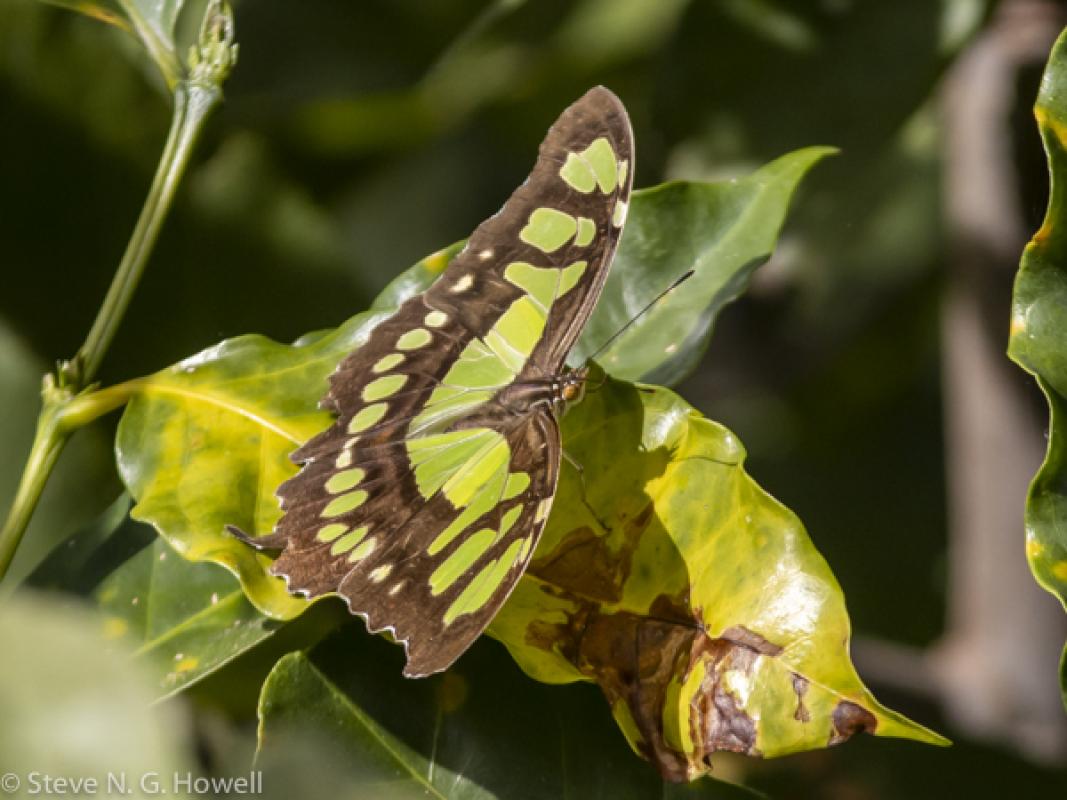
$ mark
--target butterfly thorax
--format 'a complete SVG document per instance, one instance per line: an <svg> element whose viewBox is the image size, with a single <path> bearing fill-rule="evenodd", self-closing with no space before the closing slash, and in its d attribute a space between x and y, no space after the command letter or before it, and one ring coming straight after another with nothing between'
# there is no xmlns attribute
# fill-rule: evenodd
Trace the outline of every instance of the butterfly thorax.
<svg viewBox="0 0 1067 800"><path fill-rule="evenodd" d="M550 409L558 420L573 405L581 401L584 396L588 368L583 367L554 375L518 380L500 390L494 398L494 404L504 410L509 417L516 419L540 409Z"/></svg>

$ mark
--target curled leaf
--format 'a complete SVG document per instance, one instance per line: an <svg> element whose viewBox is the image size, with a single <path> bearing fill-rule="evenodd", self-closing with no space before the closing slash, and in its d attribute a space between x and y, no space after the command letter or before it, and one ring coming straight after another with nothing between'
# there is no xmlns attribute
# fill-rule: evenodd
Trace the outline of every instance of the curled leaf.
<svg viewBox="0 0 1067 800"><path fill-rule="evenodd" d="M1037 582L1067 606L1067 429L1067 345L1062 334L1067 327L1067 229L1064 222L1067 199L1067 31L1060 36L1051 53L1034 110L1047 155L1050 174L1050 198L1044 222L1025 248L1014 286L1009 356L1036 378L1049 403L1050 423L1046 457L1030 485L1026 508L1026 555ZM1067 698L1067 680L1061 673L1061 686ZM1067 646L1063 658L1067 665Z"/></svg>
<svg viewBox="0 0 1067 800"><path fill-rule="evenodd" d="M836 744L861 731L943 744L945 740L880 705L863 685L848 658L849 625L841 590L797 518L758 486L743 470L744 449L732 433L702 416L670 391L608 380L564 419L564 444L571 458L583 466L584 482L565 471L555 508L528 574L489 628L530 675L547 683L590 679L600 685L633 749L653 761L667 779L692 779L707 770L711 753L722 750L769 757Z"/></svg>

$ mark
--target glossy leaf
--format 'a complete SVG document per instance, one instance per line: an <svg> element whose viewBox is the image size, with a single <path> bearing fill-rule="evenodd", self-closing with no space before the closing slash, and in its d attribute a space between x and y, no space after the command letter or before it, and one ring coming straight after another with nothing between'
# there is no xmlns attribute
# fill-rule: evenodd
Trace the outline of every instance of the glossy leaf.
<svg viewBox="0 0 1067 800"><path fill-rule="evenodd" d="M187 562L177 556L164 541L157 538L103 581L94 592L94 599L105 616L104 633L107 638L127 642L156 678L159 696L164 697L179 691L223 666L270 635L279 625L258 613L245 597L236 581L224 571L212 565Z"/></svg>
<svg viewBox="0 0 1067 800"><path fill-rule="evenodd" d="M710 755L720 749L770 757L835 744L860 731L943 744L943 739L878 704L858 678L847 653L850 627L839 585L795 516L761 489L743 470L744 449L732 433L698 413L670 391L608 380L564 419L564 443L570 456L584 467L586 489L583 501L580 481L566 472L547 528L526 576L489 628L531 676L550 683L594 679L602 688L620 725L635 750L656 763L665 776L677 780L702 775Z"/></svg>
<svg viewBox="0 0 1067 800"><path fill-rule="evenodd" d="M571 356L571 363L580 363L631 320L649 301L689 269L696 273L681 287L661 299L596 359L615 377L631 380L649 380L668 386L678 383L696 366L710 339L714 322L721 309L744 291L753 272L771 256L793 194L807 170L835 150L823 147L810 147L785 155L740 180L708 183L682 182L670 183L635 193L619 250L600 301Z"/></svg>
<svg viewBox="0 0 1067 800"><path fill-rule="evenodd" d="M24 585L37 590L60 593L85 598L91 595L94 589L126 561L151 544L154 538L150 529L129 520L128 513L131 503L128 494L123 493L98 517L78 530L65 541L54 547L27 578Z"/></svg>
<svg viewBox="0 0 1067 800"><path fill-rule="evenodd" d="M654 797L752 798L750 791L706 780L687 788L664 786L654 772L633 757L603 711L602 702L588 686L552 687L531 684L509 661L502 649L484 640L447 673L415 682L400 677L403 659L397 648L366 635L358 626L348 626L307 654L294 653L280 660L263 686L260 704L260 746L256 764L264 770L264 783L281 796L293 796L312 771L322 796L430 797L463 800L498 798L516 800L567 797L620 800Z"/></svg>
<svg viewBox="0 0 1067 800"><path fill-rule="evenodd" d="M164 697L185 688L229 662L271 634L278 626L255 611L232 576L214 565L189 562L177 556L166 543L152 536L151 530L127 518L129 497L120 497L97 522L81 530L46 559L29 580L30 586L80 595L93 601L102 615L101 634L105 640L135 653L144 673L154 677L157 697Z"/></svg>
<svg viewBox="0 0 1067 800"><path fill-rule="evenodd" d="M1067 342L1063 339L1067 324L1067 226L1064 222L1067 211L1067 31L1054 46L1034 109L1049 162L1051 186L1049 203L1044 222L1025 249L1014 286L1009 356L1036 378L1050 405L1050 423L1047 454L1031 485L1026 506L1026 554L1038 583L1054 595L1067 607L1067 429ZM1067 680L1061 684L1067 694ZM1067 647L1063 656L1067 664Z"/></svg>
<svg viewBox="0 0 1067 800"><path fill-rule="evenodd" d="M382 315L367 312L353 318L331 333L308 337L301 343L287 346L255 335L231 339L144 380L121 419L116 441L120 474L137 502L131 513L136 519L150 522L184 559L218 563L237 576L251 602L265 614L278 619L291 619L308 605L287 593L283 580L265 573L269 560L225 533L227 523L254 531L269 531L281 514L273 490L296 470L287 454L330 423L330 416L316 407L327 377L342 357L362 341Z"/></svg>
<svg viewBox="0 0 1067 800"><path fill-rule="evenodd" d="M157 699L172 695L215 673L276 633L280 624L263 617L248 601L234 577L210 563L195 563L180 558L147 527L128 518L129 496L123 495L99 518L56 548L26 582L33 588L94 603L103 616L100 633L109 646L133 651L145 675L151 677ZM304 615L299 631L286 638L288 647L312 644L334 626L343 609L323 607L323 613Z"/></svg>

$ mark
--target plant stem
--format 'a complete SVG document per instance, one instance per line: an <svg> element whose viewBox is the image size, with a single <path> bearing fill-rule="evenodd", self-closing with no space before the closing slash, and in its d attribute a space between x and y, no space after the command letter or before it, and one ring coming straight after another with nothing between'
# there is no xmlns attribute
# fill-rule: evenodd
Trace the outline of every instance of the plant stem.
<svg viewBox="0 0 1067 800"><path fill-rule="evenodd" d="M0 580L6 574L46 483L59 456L70 437L75 431L107 413L123 405L140 390L143 380L134 380L105 389L87 391L72 397L67 390L56 387L51 375L45 377L43 396L44 401L33 443L12 505L0 534Z"/></svg>
<svg viewBox="0 0 1067 800"><path fill-rule="evenodd" d="M61 434L56 427L56 415L46 407L39 418L35 437L14 500L3 529L0 533L0 579L6 574L24 532L35 509L46 482L70 434Z"/></svg>
<svg viewBox="0 0 1067 800"><path fill-rule="evenodd" d="M145 203L130 240L105 299L84 343L73 360L60 367L60 382L76 392L90 384L96 376L105 353L113 339L146 265L204 122L221 97L219 86L181 82L175 88L173 117L167 141Z"/></svg>

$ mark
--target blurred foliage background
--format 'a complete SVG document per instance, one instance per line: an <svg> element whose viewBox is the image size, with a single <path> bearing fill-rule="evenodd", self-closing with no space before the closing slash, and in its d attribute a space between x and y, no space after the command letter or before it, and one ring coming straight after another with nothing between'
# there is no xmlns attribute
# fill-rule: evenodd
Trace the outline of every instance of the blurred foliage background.
<svg viewBox="0 0 1067 800"><path fill-rule="evenodd" d="M741 175L791 149L823 143L843 150L807 178L776 256L760 270L750 293L724 314L710 351L680 393L709 416L732 427L749 449L752 476L800 515L843 586L857 633L858 666L885 701L958 741L948 752L897 741L856 740L841 748L765 763L721 759L720 774L782 797L883 798L1038 796L1067 785L1063 724L1049 728L1046 748L1015 736L1013 724L976 729L954 714L928 657L945 637L954 561L949 523L942 306L955 253L944 178L951 157L945 134L946 78L975 43L1024 17L1058 33L1065 9L1056 3L967 0L378 0L247 0L235 4L240 57L137 296L101 373L104 384L151 372L229 336L254 331L283 341L338 323L363 307L397 272L432 250L462 238L525 177L544 130L561 108L593 84L604 83L621 96L633 117L638 151L635 187L675 178L715 179ZM31 439L40 374L79 346L109 283L150 180L169 121L166 93L154 69L120 30L29 0L0 4L0 249L4 277L0 306L0 507L7 507ZM47 491L13 572L25 575L49 548L103 510L120 492L110 445L114 420L76 437ZM1025 230L1034 228L1044 206L1041 149L1026 110L1035 96L1041 54L1015 68L1004 149ZM1006 344L1011 263L989 281L990 324ZM1055 662L1013 661L1026 680L1056 686ZM254 709L234 700L219 724L240 738ZM1023 564L1021 496L1011 536ZM1056 604L1031 586L1040 605Z"/></svg>

